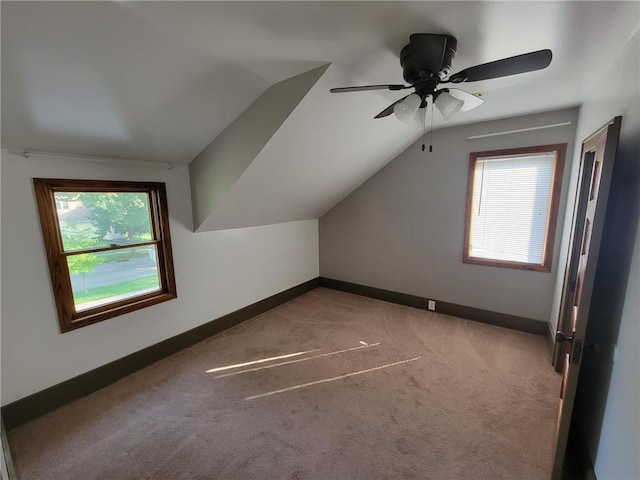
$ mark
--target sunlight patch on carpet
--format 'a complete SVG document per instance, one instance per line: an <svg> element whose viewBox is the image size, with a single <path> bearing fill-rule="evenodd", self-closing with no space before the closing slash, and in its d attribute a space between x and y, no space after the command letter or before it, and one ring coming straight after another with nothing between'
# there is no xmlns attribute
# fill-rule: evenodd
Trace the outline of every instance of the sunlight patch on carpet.
<svg viewBox="0 0 640 480"><path fill-rule="evenodd" d="M310 353L317 352L323 349L315 349L313 350L298 352L294 353L280 356L273 357L242 363L221 367L211 369L206 371L206 373L213 373L226 370L262 363L303 355Z"/></svg>
<svg viewBox="0 0 640 480"><path fill-rule="evenodd" d="M350 377L383 369L415 361L422 357L416 357L414 358L392 363L372 368L346 374L334 377L316 381L281 389L252 396L246 397L245 400L251 400L299 389L311 386L334 381Z"/></svg>
<svg viewBox="0 0 640 480"><path fill-rule="evenodd" d="M270 368L293 364L313 359L330 356L338 354L366 348L369 348L380 345L380 341L379 343L365 345L341 350L299 359L269 365L265 366L257 367L236 372L229 373L221 375L215 377L216 379L221 378L257 371Z"/></svg>

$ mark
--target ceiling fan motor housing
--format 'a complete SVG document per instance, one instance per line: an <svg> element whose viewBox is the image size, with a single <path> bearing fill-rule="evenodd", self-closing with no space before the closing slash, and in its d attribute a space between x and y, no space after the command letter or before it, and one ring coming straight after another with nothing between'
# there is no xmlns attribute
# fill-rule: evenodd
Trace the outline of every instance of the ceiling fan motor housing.
<svg viewBox="0 0 640 480"><path fill-rule="evenodd" d="M400 61L403 71L403 77L407 83L415 86L431 79L431 84L435 79L435 84L450 74L453 57L456 55L457 39L449 35L429 34L413 34L410 38L410 43L401 50Z"/></svg>

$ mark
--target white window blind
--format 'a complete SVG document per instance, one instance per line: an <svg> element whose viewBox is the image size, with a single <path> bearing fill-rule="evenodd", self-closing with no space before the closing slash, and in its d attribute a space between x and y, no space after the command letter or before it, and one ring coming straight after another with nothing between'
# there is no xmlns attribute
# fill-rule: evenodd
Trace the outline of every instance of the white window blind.
<svg viewBox="0 0 640 480"><path fill-rule="evenodd" d="M469 253L470 257L536 264L543 264L556 156L554 151L545 153L510 156L478 158L475 164L472 203L470 215L470 240Z"/></svg>

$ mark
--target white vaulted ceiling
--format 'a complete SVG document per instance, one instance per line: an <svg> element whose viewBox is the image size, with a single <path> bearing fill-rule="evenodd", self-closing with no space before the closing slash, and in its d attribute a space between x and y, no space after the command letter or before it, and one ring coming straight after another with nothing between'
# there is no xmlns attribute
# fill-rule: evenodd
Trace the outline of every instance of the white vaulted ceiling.
<svg viewBox="0 0 640 480"><path fill-rule="evenodd" d="M264 218L255 218L255 211L239 224L256 224L316 217L418 138L421 130L400 124L392 117L374 121L373 116L406 92L370 92L330 95L327 88L352 84L402 83L398 54L411 33L448 33L458 38L458 50L453 62L453 72L477 64L544 48L553 49L553 64L544 71L464 85L469 92L484 92L485 103L474 111L461 113L447 124L454 125L578 105L594 82L598 81L639 26L640 6L634 2L116 2L2 2L2 147L141 160L189 163L272 84L324 64L332 64L224 199L224 211L215 222L227 224L252 202L250 195L260 195ZM265 172L287 182L276 196L264 186ZM444 124L436 112L436 128Z"/></svg>

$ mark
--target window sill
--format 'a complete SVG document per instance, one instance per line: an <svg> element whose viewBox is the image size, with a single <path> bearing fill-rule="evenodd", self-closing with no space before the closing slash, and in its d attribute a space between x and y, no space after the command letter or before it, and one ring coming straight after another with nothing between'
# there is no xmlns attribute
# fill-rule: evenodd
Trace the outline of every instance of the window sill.
<svg viewBox="0 0 640 480"><path fill-rule="evenodd" d="M113 303L80 312L75 314L61 326L61 333L63 333L95 323L120 315L128 313L177 298L176 293L157 292L153 292L142 296L133 298L128 298L120 302Z"/></svg>
<svg viewBox="0 0 640 480"><path fill-rule="evenodd" d="M534 264L519 262L500 260L488 259L476 257L465 257L462 263L488 266L525 270L551 273L551 264Z"/></svg>

